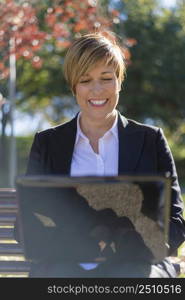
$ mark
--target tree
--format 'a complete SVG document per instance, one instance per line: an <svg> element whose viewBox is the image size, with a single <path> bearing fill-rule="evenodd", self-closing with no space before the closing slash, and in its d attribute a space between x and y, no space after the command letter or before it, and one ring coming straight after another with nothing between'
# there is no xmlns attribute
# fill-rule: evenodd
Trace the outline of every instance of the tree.
<svg viewBox="0 0 185 300"><path fill-rule="evenodd" d="M11 82L10 66L11 62L11 58L15 56L16 61L21 57L31 61L32 65L35 67L41 67L42 62L39 56L34 54L42 47L46 37L46 34L39 29L38 22L35 9L28 3L26 2L21 5L15 1L11 0L5 0L0 5L0 50L1 48L0 57L0 79L5 81L10 75L10 84L15 85L15 83ZM7 122L11 116L11 106L8 112L4 108L8 104L4 103L2 106L1 115L2 113L2 136L5 135L6 130L5 130ZM10 90L8 94L8 88L4 88L2 92L3 96L10 97L8 98L15 97L14 92L11 96L11 87L9 86ZM15 74L14 76L14 82L15 80Z"/></svg>
<svg viewBox="0 0 185 300"><path fill-rule="evenodd" d="M74 36L85 32L97 30L101 27L106 28L111 28L115 14L120 14L114 10L109 12L109 18L100 14L98 1L92 0L78 0L74 1L66 0L61 1L57 0L37 1L33 0L25 3L22 1L6 0L0 6L0 25L1 38L0 42L2 62L0 66L1 72L2 86L6 86L6 81L9 71L7 62L10 54L8 44L12 37L15 41L15 49L13 50L16 54L17 64L17 94L16 105L23 110L27 111L31 114L40 109L47 117L55 122L61 120L63 113L63 109L68 106L72 108L74 104L71 105L66 96L63 104L60 96L69 94L69 90L63 77L62 68L64 55ZM1 92L7 97L7 88Z"/></svg>
<svg viewBox="0 0 185 300"><path fill-rule="evenodd" d="M125 32L128 36L133 37L137 40L137 44L130 50L132 57L132 62L127 71L127 80L125 81L123 91L121 95L121 108L128 117L143 121L149 120L155 124L163 124L169 127L171 131L175 131L184 120L185 116L185 103L184 99L185 91L185 81L183 64L185 66L185 25L184 21L185 9L185 5L184 1L179 1L178 5L172 10L159 8L158 1L154 0L124 0L124 10L126 17L121 30Z"/></svg>
<svg viewBox="0 0 185 300"><path fill-rule="evenodd" d="M35 9L27 2L20 4L15 1L11 0L5 0L0 5L0 46L1 51L0 55L1 57L0 70L0 79L8 78L9 72L8 61L11 53L16 53L16 59L23 57L26 59L31 59L33 65L37 67L41 63L39 58L36 59L34 55L42 46L46 38L46 34L39 29L38 22ZM13 47L10 46L14 43Z"/></svg>

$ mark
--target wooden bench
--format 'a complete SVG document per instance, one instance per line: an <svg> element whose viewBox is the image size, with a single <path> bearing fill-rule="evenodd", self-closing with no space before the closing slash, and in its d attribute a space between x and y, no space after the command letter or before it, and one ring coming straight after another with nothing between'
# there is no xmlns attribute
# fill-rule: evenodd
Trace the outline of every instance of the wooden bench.
<svg viewBox="0 0 185 300"><path fill-rule="evenodd" d="M29 271L29 263L25 261L23 253L23 249L21 247L17 242L14 237L14 226L18 209L16 198L16 190L11 188L0 188L0 277L28 277Z"/></svg>

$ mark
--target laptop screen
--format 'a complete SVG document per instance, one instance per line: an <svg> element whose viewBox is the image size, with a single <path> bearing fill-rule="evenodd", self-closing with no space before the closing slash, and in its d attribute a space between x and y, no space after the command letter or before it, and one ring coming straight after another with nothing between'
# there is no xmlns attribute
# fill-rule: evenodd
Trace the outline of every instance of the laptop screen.
<svg viewBox="0 0 185 300"><path fill-rule="evenodd" d="M55 257L66 260L82 262L91 262L102 261L108 259L97 249L109 244L112 248L112 254L116 256L117 250L117 233L121 230L124 242L123 252L125 259L135 259L140 246L143 243L152 255L152 259L155 263L161 260L167 255L168 232L170 199L170 179L162 176L138 176L92 177L72 177L50 176L21 176L17 178L16 185L19 209L19 221L21 232L21 240L23 245L25 258L33 261ZM140 244L135 243L136 238L138 240ZM136 234L137 235L133 235L133 228ZM133 236L136 236L135 241Z"/></svg>

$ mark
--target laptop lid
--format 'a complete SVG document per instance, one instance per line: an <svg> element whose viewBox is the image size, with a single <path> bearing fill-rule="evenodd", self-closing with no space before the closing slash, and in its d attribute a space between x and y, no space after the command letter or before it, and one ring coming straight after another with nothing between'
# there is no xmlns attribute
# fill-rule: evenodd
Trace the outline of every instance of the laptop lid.
<svg viewBox="0 0 185 300"><path fill-rule="evenodd" d="M153 253L153 262L158 262L167 256L168 246L169 215L170 201L170 179L163 176L130 176L86 177L39 176L19 176L16 180L17 197L19 206L18 217L21 234L21 239L26 259L33 261L48 259L55 259L72 260L80 262L98 261L97 252L99 245L98 236L96 247L93 239L93 229L100 225L115 223L115 219L119 220L120 226L124 226L125 220L129 220L143 241L145 246ZM107 243L105 231L103 236ZM124 241L128 244L128 238ZM112 250L116 255L116 249ZM102 257L103 261L107 257Z"/></svg>

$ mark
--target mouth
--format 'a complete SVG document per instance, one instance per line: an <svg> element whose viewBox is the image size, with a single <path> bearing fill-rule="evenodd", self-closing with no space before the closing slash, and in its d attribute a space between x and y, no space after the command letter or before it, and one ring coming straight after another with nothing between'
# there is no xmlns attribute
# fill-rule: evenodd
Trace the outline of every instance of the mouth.
<svg viewBox="0 0 185 300"><path fill-rule="evenodd" d="M91 99L89 100L88 101L88 102L91 106L96 107L101 107L105 106L108 101L108 99Z"/></svg>

